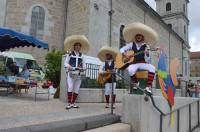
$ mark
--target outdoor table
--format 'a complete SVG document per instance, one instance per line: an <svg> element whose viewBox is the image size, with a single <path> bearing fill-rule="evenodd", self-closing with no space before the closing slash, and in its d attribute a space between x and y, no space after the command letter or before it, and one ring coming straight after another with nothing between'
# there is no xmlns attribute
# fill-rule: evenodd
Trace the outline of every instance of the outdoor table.
<svg viewBox="0 0 200 132"><path fill-rule="evenodd" d="M21 97L21 89L25 89L25 93L28 93L29 85L30 84L22 83L10 83L10 86L14 88L17 92L18 93L20 94Z"/></svg>
<svg viewBox="0 0 200 132"><path fill-rule="evenodd" d="M21 96L21 90L24 89L25 89L25 93L28 93L29 87L35 87L35 102L37 99L37 95L40 94L47 94L48 99L47 97L48 101L49 99L50 94L49 91L49 87L40 86L36 83L32 84L33 83L25 83L9 82L0 82L0 90L1 88L6 89L6 96L10 95L9 94L9 89L12 88L13 88L15 92Z"/></svg>
<svg viewBox="0 0 200 132"><path fill-rule="evenodd" d="M0 82L0 88L2 89L6 89L6 95L7 97L9 93L9 89L11 88L15 88L13 89L17 91L16 92L20 94L21 97L21 89L25 89L25 93L27 93L29 88L29 84L21 84L13 82Z"/></svg>
<svg viewBox="0 0 200 132"><path fill-rule="evenodd" d="M9 92L9 88L11 87L9 82L2 81L1 83L0 81L0 89L6 89L6 96L8 96Z"/></svg>

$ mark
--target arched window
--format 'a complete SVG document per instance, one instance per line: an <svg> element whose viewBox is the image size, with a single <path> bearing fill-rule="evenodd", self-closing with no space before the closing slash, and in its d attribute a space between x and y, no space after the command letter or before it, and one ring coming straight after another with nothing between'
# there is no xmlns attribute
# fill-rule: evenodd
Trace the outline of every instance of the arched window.
<svg viewBox="0 0 200 132"><path fill-rule="evenodd" d="M39 6L34 6L36 7L33 7L32 11L31 20L30 35L31 35L37 38L42 39L43 39L44 27L45 16L45 12L44 8L43 8Z"/></svg>
<svg viewBox="0 0 200 132"><path fill-rule="evenodd" d="M168 24L169 27L172 28L172 24Z"/></svg>
<svg viewBox="0 0 200 132"><path fill-rule="evenodd" d="M123 25L121 25L120 28L120 48L124 46L125 45L125 41L123 35L123 30L125 26Z"/></svg>
<svg viewBox="0 0 200 132"><path fill-rule="evenodd" d="M166 5L166 11L171 11L171 3L169 1Z"/></svg>

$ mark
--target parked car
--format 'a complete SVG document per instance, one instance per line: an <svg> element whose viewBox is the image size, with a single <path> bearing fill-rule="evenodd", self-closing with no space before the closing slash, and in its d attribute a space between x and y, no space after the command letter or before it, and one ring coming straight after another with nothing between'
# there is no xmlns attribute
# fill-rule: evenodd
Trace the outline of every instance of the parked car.
<svg viewBox="0 0 200 132"><path fill-rule="evenodd" d="M11 51L8 51L0 53L0 56L5 59L1 59L5 61L4 63L7 68L14 62L16 62L16 63L19 68L19 72L21 72L25 64L26 65L29 70L31 74L30 76L37 79L38 80L43 80L45 76L44 72L43 72L41 67L39 67L38 62L37 64L36 60L31 54L18 52Z"/></svg>

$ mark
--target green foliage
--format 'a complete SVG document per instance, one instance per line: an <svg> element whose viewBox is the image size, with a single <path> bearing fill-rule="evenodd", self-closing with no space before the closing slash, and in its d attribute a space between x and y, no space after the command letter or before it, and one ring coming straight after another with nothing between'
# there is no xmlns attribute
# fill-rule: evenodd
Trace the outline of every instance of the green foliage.
<svg viewBox="0 0 200 132"><path fill-rule="evenodd" d="M116 88L121 89L129 89L130 88L130 84L125 83L123 80L117 80L116 83Z"/></svg>
<svg viewBox="0 0 200 132"><path fill-rule="evenodd" d="M0 58L0 75L6 75L6 71L5 60L6 58L2 56Z"/></svg>
<svg viewBox="0 0 200 132"><path fill-rule="evenodd" d="M86 78L84 79L83 79L81 84L81 88L103 88L106 86L100 86L97 80L95 79ZM130 84L126 84L123 80L117 80L116 83L117 83L116 86L117 89L126 89L130 88Z"/></svg>
<svg viewBox="0 0 200 132"><path fill-rule="evenodd" d="M45 71L45 75L46 79L48 79L53 82L53 85L54 83L55 87L58 87L60 82L61 65L62 60L62 56L64 53L60 51L52 50L54 51L49 52L45 57L46 62L45 67L46 67Z"/></svg>
<svg viewBox="0 0 200 132"><path fill-rule="evenodd" d="M84 88L101 88L101 87L96 79L95 79L86 78L82 80L81 87Z"/></svg>

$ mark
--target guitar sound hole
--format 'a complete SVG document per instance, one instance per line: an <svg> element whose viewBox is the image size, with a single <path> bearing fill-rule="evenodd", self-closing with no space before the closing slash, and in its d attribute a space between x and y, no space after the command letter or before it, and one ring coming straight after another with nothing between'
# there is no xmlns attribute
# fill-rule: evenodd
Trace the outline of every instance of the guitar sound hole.
<svg viewBox="0 0 200 132"><path fill-rule="evenodd" d="M130 60L127 59L124 59L123 62L126 63Z"/></svg>

